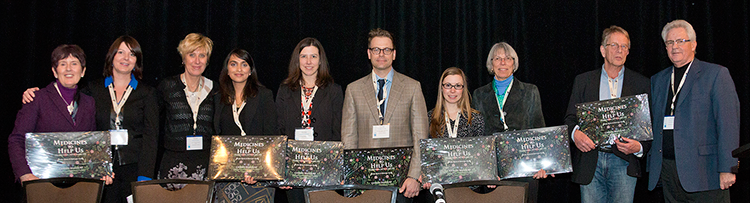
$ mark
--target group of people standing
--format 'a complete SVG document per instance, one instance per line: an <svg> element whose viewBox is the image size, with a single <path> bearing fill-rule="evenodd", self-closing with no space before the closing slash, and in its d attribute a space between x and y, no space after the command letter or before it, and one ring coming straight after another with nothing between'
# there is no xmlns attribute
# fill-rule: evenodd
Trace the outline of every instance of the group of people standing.
<svg viewBox="0 0 750 203"><path fill-rule="evenodd" d="M342 141L346 149L397 147L414 147L407 178L399 189L399 202L410 202L429 183L421 183L419 139L489 136L497 132L545 127L539 92L535 85L520 81L512 75L519 69L519 56L507 42L494 44L487 57L486 68L494 78L492 82L475 90L473 97L469 96L466 76L460 68L447 68L441 76L435 109L427 111L420 83L394 70L392 64L396 56L393 34L377 27L369 32L367 53L372 66L372 73L347 85L345 92L334 82L323 46L316 38L304 38L292 51L287 77L280 86L274 101L273 93L258 81L258 71L250 54L242 49L234 49L226 56L218 83L202 75L211 57L213 42L208 37L195 33L188 34L178 46L185 72L165 79L155 88L140 83L143 67L141 46L131 36L121 36L110 46L104 67L104 77L79 88L77 84L86 71L85 54L77 45L61 45L52 52L52 70L57 80L43 89L31 88L24 93L24 105L17 115L15 128L9 138L9 151L15 175L21 182L36 179L28 167L24 153L24 133L105 130L126 134L129 143L113 146L114 175L102 177L106 184L104 202L123 202L130 193L130 182L151 179L206 179L211 135L285 135L294 140ZM600 50L605 61L601 68L576 76L565 120L570 129L573 172L572 181L581 185L582 202L632 202L637 177L641 176L640 158L648 157L650 165L649 190L661 183L667 201L697 201L704 198L729 200L727 188L734 183L734 175L726 172L737 162L728 153L739 145L739 104L734 85L726 68L694 59L696 43L693 27L681 19L666 24L662 33L668 54L674 65L655 75L651 80L623 66L630 49L629 34L616 25L604 30ZM609 146L596 146L576 125L575 104L616 98L643 93L650 94L654 136L654 141L642 142L624 138ZM274 197L274 189L256 186L253 177L247 177L241 182L225 182L217 185L217 199L239 203L260 196ZM521 180L530 182L530 201L536 200L536 179L548 177L543 169L530 178ZM283 187L290 202L304 202L301 189Z"/></svg>

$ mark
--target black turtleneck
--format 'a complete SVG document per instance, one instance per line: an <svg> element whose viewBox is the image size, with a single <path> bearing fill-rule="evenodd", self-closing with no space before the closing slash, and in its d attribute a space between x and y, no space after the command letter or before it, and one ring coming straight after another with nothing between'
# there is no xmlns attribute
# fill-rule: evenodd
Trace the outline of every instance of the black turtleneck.
<svg viewBox="0 0 750 203"><path fill-rule="evenodd" d="M665 109L665 116L671 116L671 112L672 98L679 87L680 82L688 66L693 63L691 62L681 67L677 67L673 68L674 76L674 81L671 82L675 85L670 85L669 88L672 89L668 91L667 103ZM674 143L674 131L663 129L663 142L662 146L663 150L663 158L668 159L675 160ZM680 98L679 96L682 91L678 92L674 103L678 103ZM687 84L683 84L683 88L684 86ZM677 107L675 105L675 110Z"/></svg>

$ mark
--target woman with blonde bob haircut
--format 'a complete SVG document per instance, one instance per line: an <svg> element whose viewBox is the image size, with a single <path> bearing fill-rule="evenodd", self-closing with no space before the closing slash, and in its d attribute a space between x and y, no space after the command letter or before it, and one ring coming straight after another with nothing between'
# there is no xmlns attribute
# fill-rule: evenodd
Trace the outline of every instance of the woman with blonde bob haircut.
<svg viewBox="0 0 750 203"><path fill-rule="evenodd" d="M191 179L204 180L206 176L206 169L209 159L210 136L215 133L213 124L214 120L214 96L218 91L218 84L202 75L206 68L213 48L213 41L200 33L189 33L179 44L177 49L181 56L185 72L178 75L164 78L157 88L160 92L161 108L163 120L161 143L163 149L161 161L158 166L158 179ZM202 148L194 147L198 145L186 145L190 143L197 143L202 142Z"/></svg>
<svg viewBox="0 0 750 203"><path fill-rule="evenodd" d="M466 84L466 78L464 73L460 68L452 67L445 70L442 75L440 81L440 85L438 88L438 96L435 108L428 112L428 118L430 118L430 128L429 133L431 138L435 138L450 137L450 138L484 136L484 120L479 111L472 108L470 98Z"/></svg>

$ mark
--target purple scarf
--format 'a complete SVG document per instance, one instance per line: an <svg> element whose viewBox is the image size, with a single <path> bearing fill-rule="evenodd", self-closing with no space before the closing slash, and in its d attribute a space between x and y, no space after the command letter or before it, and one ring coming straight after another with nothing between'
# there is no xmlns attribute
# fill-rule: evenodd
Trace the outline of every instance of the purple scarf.
<svg viewBox="0 0 750 203"><path fill-rule="evenodd" d="M69 88L65 87L61 84L59 80L57 80L56 83L61 95L66 103L66 105L71 103L74 99L75 94L76 92L77 86L76 86L73 88Z"/></svg>

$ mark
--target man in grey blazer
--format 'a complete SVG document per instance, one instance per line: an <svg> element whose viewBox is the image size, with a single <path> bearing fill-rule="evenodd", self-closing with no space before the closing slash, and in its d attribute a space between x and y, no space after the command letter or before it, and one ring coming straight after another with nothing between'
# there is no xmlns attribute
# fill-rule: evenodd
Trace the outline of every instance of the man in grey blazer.
<svg viewBox="0 0 750 203"><path fill-rule="evenodd" d="M653 190L661 182L665 202L730 202L729 188L736 181L735 176L729 169L739 163L731 155L731 151L739 146L740 106L734 83L726 67L694 59L697 45L695 32L690 24L683 20L676 20L665 25L661 34L666 46L667 53L673 65L651 77L651 90L652 94L651 111L654 137L652 149L648 155L649 183L649 190Z"/></svg>
<svg viewBox="0 0 750 203"><path fill-rule="evenodd" d="M405 198L400 198L398 202L410 202L413 197L418 195L421 187L420 180L420 164L419 139L424 139L428 137L428 124L427 111L420 83L415 80L397 72L391 67L396 55L392 34L388 31L377 28L369 32L368 57L372 64L373 69L372 73L349 84L346 89L342 117L342 141L346 149L400 147L414 147L407 178L400 187L399 191Z"/></svg>

